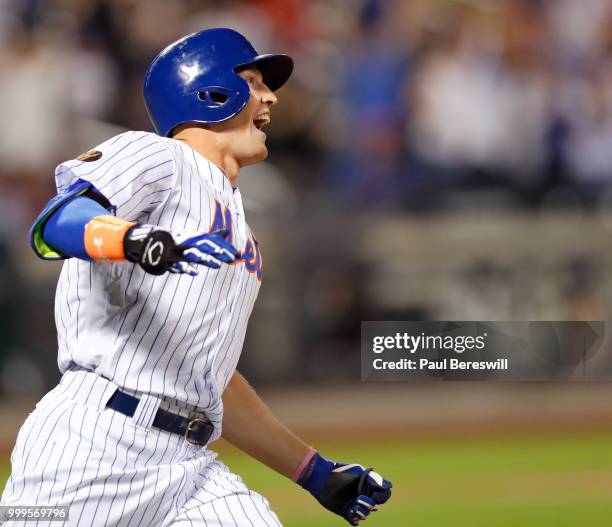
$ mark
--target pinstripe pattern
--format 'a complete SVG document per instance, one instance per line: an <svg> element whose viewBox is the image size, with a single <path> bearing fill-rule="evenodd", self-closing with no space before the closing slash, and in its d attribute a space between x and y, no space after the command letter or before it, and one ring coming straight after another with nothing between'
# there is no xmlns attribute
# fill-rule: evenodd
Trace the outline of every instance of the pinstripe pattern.
<svg viewBox="0 0 612 527"><path fill-rule="evenodd" d="M55 315L58 337L58 365L64 374L61 384L45 397L25 422L12 455L13 471L2 498L2 503L71 504L71 525L191 525L280 526L264 498L250 490L207 450L191 446L178 436L149 428L158 406L185 415L203 411L216 427L211 441L220 435L223 410L221 396L236 367L260 284L258 274L241 262L214 270L203 267L197 277L168 274L154 278L130 263L100 264L73 259L65 261L56 290ZM126 132L96 147L103 155L93 162L73 160L60 164L55 173L58 190L78 179L88 180L111 201L118 217L171 229L208 232L214 223L216 206L230 213L234 243L241 252L255 240L246 222L239 190L233 189L220 169L182 143L143 132ZM132 419L105 408L106 398L118 387L143 399Z"/></svg>
<svg viewBox="0 0 612 527"><path fill-rule="evenodd" d="M280 523L264 498L248 489L241 479L215 458L216 454L210 450L190 445L179 436L137 425L133 420L103 407L117 386L89 371L73 368L65 373L60 384L39 403L22 428L12 455L13 471L0 501L4 505L66 505L70 507L70 519L66 526L114 526L121 527L185 525L277 527ZM26 523L53 527L54 523L40 521ZM25 525L23 521L10 524Z"/></svg>
<svg viewBox="0 0 612 527"><path fill-rule="evenodd" d="M203 268L196 278L178 275L150 276L136 266L125 263L109 265L70 260L62 268L56 296L56 323L58 328L59 366L63 372L73 363L95 371L129 392L167 396L205 411L216 425L215 438L220 432L222 405L220 396L236 367L245 337L247 323L253 308L260 284L255 273L247 271L243 263L213 271ZM61 188L79 178L90 180L117 208L117 215L135 221L146 221L167 228L192 231L208 231L213 223L216 201L230 211L236 247L241 251L253 236L246 222L239 191L232 188L220 170L189 147L177 141L142 132L127 132L95 148L104 154L97 162L67 161L56 169L57 186Z"/></svg>

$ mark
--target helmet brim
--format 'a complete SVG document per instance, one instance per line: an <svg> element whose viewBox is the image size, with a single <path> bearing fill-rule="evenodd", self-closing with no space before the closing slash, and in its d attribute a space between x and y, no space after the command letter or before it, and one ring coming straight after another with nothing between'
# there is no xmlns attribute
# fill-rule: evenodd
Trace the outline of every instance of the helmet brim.
<svg viewBox="0 0 612 527"><path fill-rule="evenodd" d="M290 77L294 68L294 63L292 58L285 54L266 54L259 55L247 63L236 66L235 71L238 72L250 66L256 66L262 74L263 81L270 90L275 91L284 85Z"/></svg>

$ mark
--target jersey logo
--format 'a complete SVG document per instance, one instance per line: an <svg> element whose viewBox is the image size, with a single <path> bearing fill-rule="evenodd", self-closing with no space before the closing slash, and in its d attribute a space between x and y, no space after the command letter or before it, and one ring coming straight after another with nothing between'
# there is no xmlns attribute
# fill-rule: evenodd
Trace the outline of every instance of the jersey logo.
<svg viewBox="0 0 612 527"><path fill-rule="evenodd" d="M251 273L256 273L257 278L261 283L263 272L262 260L257 240L253 237L247 240L240 256L234 264L244 263L246 270ZM231 211L215 199L215 210L211 227L209 232L213 232L219 230L228 230L229 233L227 239L232 245L236 245L235 240Z"/></svg>
<svg viewBox="0 0 612 527"><path fill-rule="evenodd" d="M233 224L230 210L226 207L223 207L215 198L215 210L212 224L209 232L212 232L220 230L228 230L229 232L227 239L228 242L234 245L234 238Z"/></svg>
<svg viewBox="0 0 612 527"><path fill-rule="evenodd" d="M257 278L260 282L262 279L262 273L263 269L262 262L257 240L253 236L253 241L247 240L244 250L242 252L242 260L244 261L245 267L249 272L257 274Z"/></svg>
<svg viewBox="0 0 612 527"><path fill-rule="evenodd" d="M93 150L82 154L76 158L77 160L85 162L90 162L95 161L101 158L103 154L102 153L101 151Z"/></svg>

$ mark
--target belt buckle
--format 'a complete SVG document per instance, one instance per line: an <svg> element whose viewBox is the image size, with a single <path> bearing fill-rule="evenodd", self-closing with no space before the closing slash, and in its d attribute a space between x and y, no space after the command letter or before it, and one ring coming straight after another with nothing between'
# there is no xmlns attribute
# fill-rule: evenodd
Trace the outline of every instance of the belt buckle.
<svg viewBox="0 0 612 527"><path fill-rule="evenodd" d="M200 442L189 438L189 434L193 429L196 423L199 422L205 424L209 422L202 418L196 417L189 422L186 428L184 435L184 439L189 443L197 446L201 446Z"/></svg>

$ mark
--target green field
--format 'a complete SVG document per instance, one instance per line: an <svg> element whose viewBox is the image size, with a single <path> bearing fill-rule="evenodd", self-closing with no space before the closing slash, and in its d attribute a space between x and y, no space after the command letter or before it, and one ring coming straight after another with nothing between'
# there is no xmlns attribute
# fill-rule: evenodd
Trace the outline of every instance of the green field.
<svg viewBox="0 0 612 527"><path fill-rule="evenodd" d="M365 523L370 526L453 527L583 527L603 527L612 525L612 433L601 432L567 436L549 434L508 438L421 440L393 440L379 441L376 448L364 444L333 442L318 445L330 458L373 465L394 483L394 493L390 502ZM221 458L253 488L268 497L286 527L331 526L349 525L324 510L308 495L283 478L232 449L222 448ZM8 469L5 465L1 475L5 479Z"/></svg>

